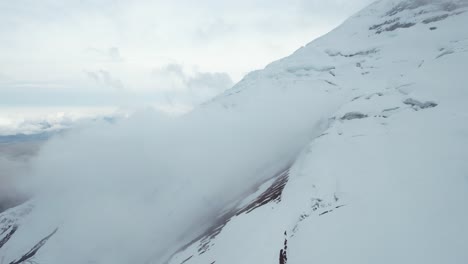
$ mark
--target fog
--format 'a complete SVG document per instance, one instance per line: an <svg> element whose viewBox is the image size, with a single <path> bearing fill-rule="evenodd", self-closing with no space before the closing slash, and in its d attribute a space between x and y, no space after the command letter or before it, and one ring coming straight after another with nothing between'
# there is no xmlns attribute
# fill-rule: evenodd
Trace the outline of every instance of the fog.
<svg viewBox="0 0 468 264"><path fill-rule="evenodd" d="M29 162L32 156L36 154L41 144L41 141L21 142L2 142L0 135L0 212L1 212L22 202L28 197L27 193L21 192L20 183L27 178L29 171Z"/></svg>
<svg viewBox="0 0 468 264"><path fill-rule="evenodd" d="M0 156L0 213L7 209L17 204L24 199L23 197L18 189L18 179L24 176L25 171L27 167L26 162L1 155Z"/></svg>
<svg viewBox="0 0 468 264"><path fill-rule="evenodd" d="M19 172L17 165L29 170L25 175L3 177L2 186L28 197L35 208L25 219L16 239L29 238L31 233L43 238L45 230L60 229L40 252L45 263L161 263L182 244L189 241L211 224L222 209L242 197L254 186L288 166L309 140L323 131L334 103L319 96L308 85L286 92L281 88L270 90L269 85L282 85L268 82L264 87L232 102L221 103L218 99L183 116L168 116L152 109L141 110L127 118L113 123L104 122L84 123L50 139L27 165L7 162L14 172ZM294 5L274 4L258 1L252 5L250 1L232 2L228 8L211 1L196 10L182 1L168 9L178 12L167 12L155 3L147 5L145 1L134 4L122 2L108 14L88 1L62 7L57 1L48 1L48 5L29 5L5 4L11 10L23 10L24 19L8 16L14 26L0 29L11 39L2 56L9 66L0 70L0 93L5 104L12 105L67 105L76 103L95 106L122 105L126 106L155 105L161 109L183 112L225 90L250 70L263 67L269 61L288 54L299 46L326 32L368 0L350 4L334 1L320 6L296 0ZM15 45L31 38L37 40L33 46ZM336 7L341 7L342 14L335 16ZM325 11L332 15L324 17L317 15ZM14 242L27 246L30 240ZM274 8L275 12L266 12L265 7Z"/></svg>
<svg viewBox="0 0 468 264"><path fill-rule="evenodd" d="M249 100L236 100L239 104L235 109L226 109L218 102L225 99L219 98L189 114L177 117L165 115L150 109L138 112L126 119L113 123L98 123L84 124L54 138L47 143L32 162L32 172L21 185L23 191L35 197L33 203L36 208L29 218L27 228L32 232L59 227L59 231L47 245L61 248L49 256L51 262L83 263L91 259L98 262L113 263L160 263L178 248L182 242L187 242L211 224L222 209L242 196L255 185L271 177L286 166L300 152L307 141L323 131L326 122L322 119L334 104L318 96L312 97L313 90L305 87L284 96L284 91L275 88L266 99L263 95L265 90L249 93Z"/></svg>

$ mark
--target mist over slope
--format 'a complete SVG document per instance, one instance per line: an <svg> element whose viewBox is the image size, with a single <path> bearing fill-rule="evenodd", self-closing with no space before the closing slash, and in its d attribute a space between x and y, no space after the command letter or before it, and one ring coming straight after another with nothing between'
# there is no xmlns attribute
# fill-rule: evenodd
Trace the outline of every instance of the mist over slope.
<svg viewBox="0 0 468 264"><path fill-rule="evenodd" d="M179 118L164 116L150 110L136 114L126 120L113 124L105 123L74 130L54 138L43 147L33 163L33 172L24 187L36 196L27 206L35 208L23 219L20 227L2 250L13 257L33 245L29 234L38 232L38 236L46 236L58 226L59 230L47 244L52 250L43 249L36 254L38 259L43 254L44 261L82 263L90 259L97 261L119 263L144 262L150 259L159 259L176 250L180 242L190 240L210 226L221 209L247 192L255 185L270 177L279 170L289 165L307 142L326 128L327 120L322 119L326 112L335 110L339 102L325 102L324 96L315 96L314 103L306 97L312 97L314 91L304 88L284 98L284 90L269 91L269 96L258 102L246 102L241 109L234 111L223 111L204 109Z"/></svg>
<svg viewBox="0 0 468 264"><path fill-rule="evenodd" d="M31 180L23 185L35 198L0 215L0 258L4 263L17 264L32 260L38 263L289 263L463 263L467 261L468 215L466 204L468 200L468 149L468 110L466 106L468 77L464 72L468 62L468 1L397 1L384 0L376 2L352 17L337 29L260 71L252 72L231 89L187 115L177 118L164 116L150 110L138 113L116 124L100 123L63 135L47 144L34 162Z"/></svg>

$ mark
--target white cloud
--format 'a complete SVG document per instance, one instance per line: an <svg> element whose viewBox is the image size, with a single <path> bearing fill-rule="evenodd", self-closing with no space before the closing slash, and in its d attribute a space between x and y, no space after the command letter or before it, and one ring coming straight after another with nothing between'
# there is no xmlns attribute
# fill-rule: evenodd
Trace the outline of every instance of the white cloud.
<svg viewBox="0 0 468 264"><path fill-rule="evenodd" d="M289 160L295 157L309 139L317 133L321 118L328 110L320 96L303 96L314 94L314 90L303 88L285 97L283 89L270 89L269 97L264 97L264 89L253 91L234 111L222 111L222 106L215 104L203 108L184 116L172 118L150 111L140 112L125 120L112 124L103 123L75 130L51 141L43 148L34 163L32 177L28 179L36 198L37 210L33 211L32 219L47 219L45 224L38 220L27 226L33 232L42 225L61 225L55 241L64 241L59 250L50 251L57 262L82 263L89 261L119 263L145 263L151 258L154 263L160 263L180 245L179 240L190 241L196 233L212 223L221 209L246 192L255 184L288 165ZM171 65L162 69L166 74L172 74L179 80L197 87L208 82L218 82L224 78L201 73L190 76L178 65ZM280 120L287 120L287 126Z"/></svg>
<svg viewBox="0 0 468 264"><path fill-rule="evenodd" d="M101 61L108 62L121 62L125 59L121 56L119 48L115 47L111 47L107 49L88 48L86 51L90 57L91 60Z"/></svg>
<svg viewBox="0 0 468 264"><path fill-rule="evenodd" d="M92 71L87 71L85 72L90 79L94 81L97 85L103 87L101 86L107 87L118 90L123 90L124 88L123 84L120 80L113 77L112 76L108 71L102 70L98 70L94 72Z"/></svg>
<svg viewBox="0 0 468 264"><path fill-rule="evenodd" d="M122 100L113 100L132 94L134 98L148 98L147 93L155 90L153 69L174 63L180 64L187 68L198 67L200 72L209 73L224 72L236 82L249 71L262 67L272 61L289 54L299 47L331 29L370 0L348 1L314 1L295 0L286 2L258 0L223 1L203 0L196 3L187 0L165 1L109 1L47 0L41 1L19 0L15 1L1 1L0 6L0 34L2 38L0 45L0 72L9 77L13 82L0 82L0 104L17 104L30 105L32 100L14 94L34 93L37 102L58 101L64 104L86 104L90 102L97 104L120 104ZM84 75L83 71L98 74L100 82L107 83L101 87ZM112 78L110 87L121 86L127 95L114 94L121 92L110 89L104 71ZM26 82L32 84L27 87L17 84ZM164 99L158 96L154 101ZM63 94L76 94L70 97Z"/></svg>
<svg viewBox="0 0 468 264"><path fill-rule="evenodd" d="M199 37L201 43L209 41L215 39L219 37L225 36L228 34L232 34L236 31L236 26L232 24L229 24L221 18L217 17L210 23L205 24L207 25L202 25L197 29L196 33Z"/></svg>
<svg viewBox="0 0 468 264"><path fill-rule="evenodd" d="M156 69L153 72L154 83L158 91L159 89L165 100L158 105L171 109L175 108L186 111L190 109L195 105L203 103L227 89L232 87L233 81L227 73L219 73L201 72L196 69L187 70L181 64L170 64ZM159 108L162 110L165 108Z"/></svg>

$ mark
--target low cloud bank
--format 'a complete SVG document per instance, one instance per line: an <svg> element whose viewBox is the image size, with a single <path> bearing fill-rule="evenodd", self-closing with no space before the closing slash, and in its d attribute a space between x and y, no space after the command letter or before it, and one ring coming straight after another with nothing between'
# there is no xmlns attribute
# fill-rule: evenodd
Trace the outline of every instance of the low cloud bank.
<svg viewBox="0 0 468 264"><path fill-rule="evenodd" d="M237 98L238 105L224 98L219 98L189 114L179 117L169 117L150 110L139 112L128 118L114 123L96 123L73 130L58 136L47 143L33 162L33 173L23 188L34 194L36 208L31 215L27 227L32 231L59 226L59 231L48 245L50 249L47 259L50 263L84 263L88 261L103 263L160 263L182 244L201 232L213 222L221 209L244 194L255 184L272 176L279 170L287 166L309 140L323 131L332 104L307 87L289 91L286 97L281 89L270 90L268 97L264 97L266 90L253 91L246 97Z"/></svg>

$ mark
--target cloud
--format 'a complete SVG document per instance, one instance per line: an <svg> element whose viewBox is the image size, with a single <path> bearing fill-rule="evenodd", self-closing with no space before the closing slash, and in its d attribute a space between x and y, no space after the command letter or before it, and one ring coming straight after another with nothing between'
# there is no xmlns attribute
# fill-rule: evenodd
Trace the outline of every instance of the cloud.
<svg viewBox="0 0 468 264"><path fill-rule="evenodd" d="M223 73L217 72L213 73L209 72L201 72L196 69L189 71L185 70L183 66L179 64L169 64L165 66L154 70L153 73L155 85L158 89L163 91L165 97L170 104L185 104L192 107L208 100L233 86L233 81L227 73Z"/></svg>
<svg viewBox="0 0 468 264"><path fill-rule="evenodd" d="M133 98L140 100L139 104L145 104L150 90L155 88L153 70L175 62L187 68L198 67L200 73L225 73L236 82L249 72L263 67L272 61L290 54L298 48L331 29L368 1L342 1L294 0L286 2L277 0L270 1L256 0L223 1L203 0L194 5L188 0L162 1L141 0L137 1L84 1L74 0L64 1L46 0L39 2L20 0L16 1L1 1L0 6L0 34L2 38L0 45L0 72L10 77L11 82L0 84L0 103L29 105L31 101L51 103L55 101L64 104L85 104L89 101L107 105L113 100L103 100L102 97L114 98L114 89L107 88L124 85ZM99 84L82 74L90 71ZM203 93L207 89L192 89ZM116 104L123 100L119 94ZM35 84L27 87L23 83ZM28 99L30 93L34 99Z"/></svg>
<svg viewBox="0 0 468 264"><path fill-rule="evenodd" d="M111 47L107 49L88 48L84 51L90 56L90 59L100 61L108 62L112 62L116 63L125 61L121 55L119 48L115 47Z"/></svg>
<svg viewBox="0 0 468 264"><path fill-rule="evenodd" d="M107 87L117 90L122 90L124 89L124 85L122 83L119 79L113 77L108 71L104 70L98 70L94 72L92 71L85 71L86 75L92 80L97 84L95 85Z"/></svg>
<svg viewBox="0 0 468 264"><path fill-rule="evenodd" d="M0 74L0 82L3 82L8 80L9 78L9 77L1 73Z"/></svg>
<svg viewBox="0 0 468 264"><path fill-rule="evenodd" d="M265 91L260 89L239 111L226 111L219 105L206 106L188 115L174 118L150 110L136 114L127 120L115 124L101 123L73 130L50 141L33 161L30 177L18 186L34 195L36 208L30 217L37 220L23 226L24 232L34 234L43 226L64 224L56 235L61 250L51 251L57 263L85 263L92 259L99 263L146 263L149 257L159 264L174 249L180 240L189 240L214 220L221 209L256 184L286 165L298 153L320 124L318 116L328 116L314 108L325 100L301 93L284 98L284 93L268 91L269 97L264 99ZM18 90L17 83L0 86L0 102L32 103L39 102L68 104L72 102L106 104L162 102L178 109L197 104L221 92L245 74L291 52L328 30L345 18L332 16L330 21L312 19L297 11L303 1L201 1L195 6L189 0L165 1L46 1L0 1L0 33L5 41L0 42L0 71L21 83L33 83ZM17 164L4 159L1 165L18 172ZM12 180L9 174L1 180L8 186ZM91 58L88 47L96 47ZM277 120L288 120L287 126Z"/></svg>
<svg viewBox="0 0 468 264"><path fill-rule="evenodd" d="M200 26L196 32L196 33L202 42L205 41L213 40L213 39L231 34L236 30L236 26L232 24L228 24L224 19L220 18L216 18L211 22L210 22L206 25L204 25Z"/></svg>
<svg viewBox="0 0 468 264"><path fill-rule="evenodd" d="M323 108L334 103L316 95L316 90L303 86L289 91L286 98L282 89L272 89L267 85L250 91L248 98L239 101L235 111L226 110L221 103L208 104L184 116L170 117L151 110L140 112L115 124L99 123L71 131L47 143L33 163L31 177L22 187L34 194L36 207L31 216L30 225L22 226L24 233L34 233L44 226L61 226L54 240L61 241L59 250L55 250L50 243L50 258L59 263L85 263L89 261L100 263L147 263L150 258L153 263L160 263L180 245L181 241L189 241L211 224L222 209L240 197L254 185L268 178L287 165L297 155L308 140L321 132L321 117L330 115ZM187 77L180 65L169 65L161 71L167 71L185 83L203 84L219 80L211 75L197 74ZM288 120L285 125L279 120ZM269 96L265 97L266 88Z"/></svg>

